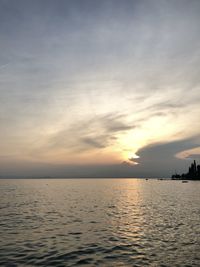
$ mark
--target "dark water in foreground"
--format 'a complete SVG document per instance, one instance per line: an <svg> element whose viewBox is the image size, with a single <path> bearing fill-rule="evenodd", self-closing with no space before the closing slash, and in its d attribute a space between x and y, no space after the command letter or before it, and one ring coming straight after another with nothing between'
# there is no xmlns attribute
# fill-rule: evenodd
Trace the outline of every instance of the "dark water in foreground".
<svg viewBox="0 0 200 267"><path fill-rule="evenodd" d="M0 180L0 266L114 266L153 266L200 266L200 182L191 181L185 184L180 181L169 181L126 179L91 180L57 180Z"/></svg>

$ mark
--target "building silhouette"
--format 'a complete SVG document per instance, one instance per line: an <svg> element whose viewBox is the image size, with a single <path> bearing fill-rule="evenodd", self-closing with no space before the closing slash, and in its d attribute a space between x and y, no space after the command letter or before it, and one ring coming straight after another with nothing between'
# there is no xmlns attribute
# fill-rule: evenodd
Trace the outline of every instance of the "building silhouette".
<svg viewBox="0 0 200 267"><path fill-rule="evenodd" d="M180 175L181 174L176 174L172 175L172 179L181 179L196 180L200 180L200 165L197 165L195 159L194 162L191 164L187 173L184 173Z"/></svg>

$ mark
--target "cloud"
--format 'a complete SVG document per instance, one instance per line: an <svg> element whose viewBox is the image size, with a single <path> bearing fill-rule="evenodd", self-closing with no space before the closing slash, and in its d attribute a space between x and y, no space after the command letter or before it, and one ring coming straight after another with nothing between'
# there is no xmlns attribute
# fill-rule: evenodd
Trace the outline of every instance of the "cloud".
<svg viewBox="0 0 200 267"><path fill-rule="evenodd" d="M66 177L89 177L93 178L98 177L123 177L169 177L176 171L181 173L187 171L189 163L188 160L179 159L174 156L178 151L188 149L192 147L196 147L200 142L198 135L190 138L173 142L152 144L138 151L139 158L133 160L139 162L138 166L130 163L132 162L125 161L120 164L90 164L80 165L80 163L73 164L48 164L37 162L26 162L26 166L22 161L17 164L16 160L11 170L10 169L10 164L0 164L1 168L1 174L8 173L9 169L11 174L28 175L28 177L37 176Z"/></svg>
<svg viewBox="0 0 200 267"><path fill-rule="evenodd" d="M53 151L57 149L62 149L68 152L73 153L83 153L87 151L96 150L101 150L111 146L117 142L118 136L119 133L123 133L130 130L135 128L135 126L128 123L124 114L116 114L108 113L110 114L99 115L91 117L86 119L80 120L75 122L70 125L63 127L55 133L51 134L45 143L33 153L37 153L41 154L42 150L45 154L48 151Z"/></svg>
<svg viewBox="0 0 200 267"><path fill-rule="evenodd" d="M141 157L134 160L139 163L136 167L139 172L144 173L144 171L150 175L154 174L158 176L163 174L169 177L176 170L183 171L188 166L188 162L183 159L175 157L177 156L175 155L183 151L198 147L200 144L200 136L194 136L189 138L181 140L176 141L153 144L146 146L141 149L136 153Z"/></svg>
<svg viewBox="0 0 200 267"><path fill-rule="evenodd" d="M191 154L191 155L186 158L192 160L195 159L200 160L200 153L198 154Z"/></svg>
<svg viewBox="0 0 200 267"><path fill-rule="evenodd" d="M137 165L138 163L136 160L136 158L132 157L128 159L132 164Z"/></svg>
<svg viewBox="0 0 200 267"><path fill-rule="evenodd" d="M93 137L95 138L87 137L81 138L80 141L87 145L88 147L88 145L92 147L93 148L105 148L106 144L107 137L105 136L101 137L95 137L97 138Z"/></svg>
<svg viewBox="0 0 200 267"><path fill-rule="evenodd" d="M184 161L173 157L175 154L194 145L185 139L185 149L182 143L174 143L170 141L175 137L180 140L200 132L199 90L200 86L199 68L200 64L199 38L200 22L200 1L161 1L157 0L147 1L94 1L36 0L32 1L22 0L17 1L0 0L0 62L0 116L1 126L0 137L1 155L14 155L18 151L16 158L31 155L35 159L49 152L55 160L61 150L70 156L95 151L102 153L111 147L110 152L123 154L124 149L131 149L131 142L135 141L140 149L141 157L138 161L146 166L146 172L151 167L158 171L158 164L167 161L169 166L171 161ZM157 140L163 142L152 147L146 146ZM134 166L139 170L140 166ZM119 146L114 148L115 143Z"/></svg>
<svg viewBox="0 0 200 267"><path fill-rule="evenodd" d="M121 132L136 128L135 127L135 125L131 125L123 121L127 120L126 119L126 116L121 114L108 114L99 119L101 122L103 127L104 127L107 132Z"/></svg>
<svg viewBox="0 0 200 267"><path fill-rule="evenodd" d="M168 142L161 143L148 145L148 146L143 148L138 151L138 155L141 157L137 160L143 159L144 160L153 161L158 159L159 158L163 160L164 161L170 157L175 157L176 154L181 151L188 149L194 148L198 146L200 139L199 141L199 136L196 136L185 139L176 141Z"/></svg>
<svg viewBox="0 0 200 267"><path fill-rule="evenodd" d="M182 159L191 159L200 158L200 146L196 146L198 147L193 147L193 148L181 151L175 155L177 156L175 157ZM200 141L199 142L200 144Z"/></svg>

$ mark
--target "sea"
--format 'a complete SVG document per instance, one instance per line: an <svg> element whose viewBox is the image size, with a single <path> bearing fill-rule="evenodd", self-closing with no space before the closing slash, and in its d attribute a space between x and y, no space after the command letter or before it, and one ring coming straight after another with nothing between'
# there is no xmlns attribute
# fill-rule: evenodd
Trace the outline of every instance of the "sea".
<svg viewBox="0 0 200 267"><path fill-rule="evenodd" d="M179 181L151 179L147 180L143 179L0 179L0 266L7 266L11 267L20 266L70 266L135 267L155 266L164 267L183 267L200 266L200 181L190 181L186 183Z"/></svg>

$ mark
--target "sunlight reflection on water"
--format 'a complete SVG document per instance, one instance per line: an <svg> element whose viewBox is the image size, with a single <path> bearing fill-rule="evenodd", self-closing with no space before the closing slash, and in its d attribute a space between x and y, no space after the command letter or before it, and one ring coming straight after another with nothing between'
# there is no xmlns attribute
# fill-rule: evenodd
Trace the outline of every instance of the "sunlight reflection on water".
<svg viewBox="0 0 200 267"><path fill-rule="evenodd" d="M22 180L1 180L0 181L0 214L1 218L0 225L0 266L78 266L82 265L89 266L200 266L200 258L199 254L200 244L200 182L195 181L184 184L179 181L168 181L129 179L84 179L74 180L70 179Z"/></svg>

